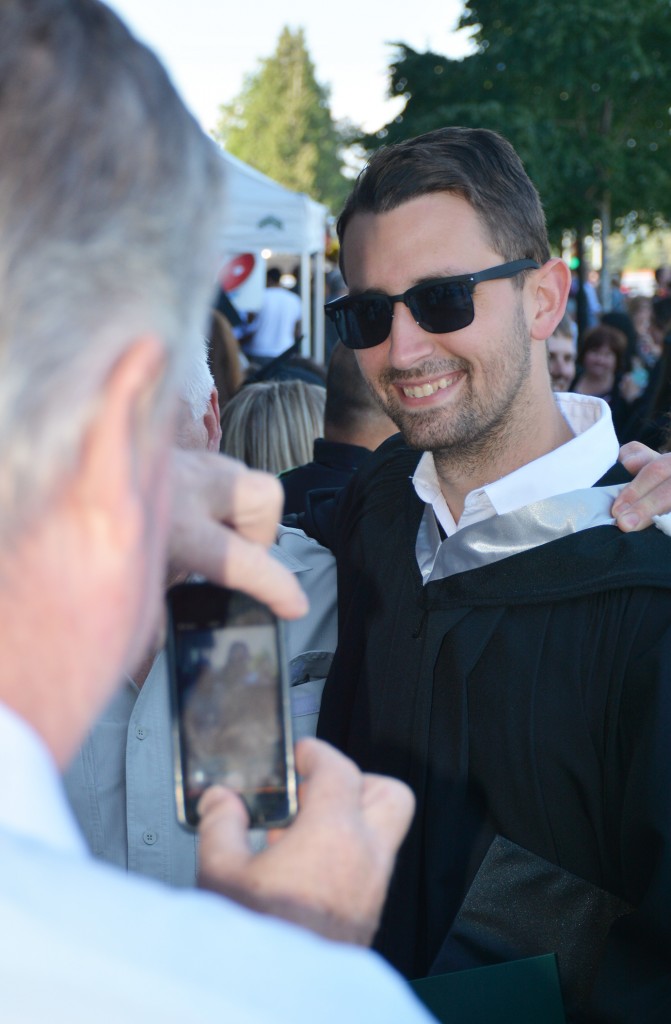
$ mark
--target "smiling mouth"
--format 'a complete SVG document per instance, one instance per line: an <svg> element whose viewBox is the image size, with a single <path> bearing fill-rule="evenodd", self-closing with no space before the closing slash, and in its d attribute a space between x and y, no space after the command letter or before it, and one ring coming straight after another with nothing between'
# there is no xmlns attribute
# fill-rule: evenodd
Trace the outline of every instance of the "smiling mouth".
<svg viewBox="0 0 671 1024"><path fill-rule="evenodd" d="M401 389L406 397L413 398L419 398L431 396L440 390L444 390L453 386L459 381L461 375L452 375L448 378L441 378L435 381L413 386L401 386Z"/></svg>

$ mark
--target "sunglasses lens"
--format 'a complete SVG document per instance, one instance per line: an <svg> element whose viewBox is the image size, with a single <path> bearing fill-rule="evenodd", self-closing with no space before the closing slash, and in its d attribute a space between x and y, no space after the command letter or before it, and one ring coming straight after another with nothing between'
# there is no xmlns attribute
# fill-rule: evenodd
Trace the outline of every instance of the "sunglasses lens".
<svg viewBox="0 0 671 1024"><path fill-rule="evenodd" d="M392 321L392 308L390 302L384 295L358 298L347 298L338 306L327 311L343 344L352 349L361 349L375 346L382 343L390 334Z"/></svg>
<svg viewBox="0 0 671 1024"><path fill-rule="evenodd" d="M460 330L473 322L474 316L474 309L471 292L464 283L446 283L436 282L416 288L408 299L408 304L418 324L426 331L432 333L449 333Z"/></svg>
<svg viewBox="0 0 671 1024"><path fill-rule="evenodd" d="M430 333L449 333L460 330L473 322L474 310L471 292L466 284L437 281L410 289L406 294L405 300L415 320L422 329ZM387 295L370 295L358 297L348 297L326 306L326 313L332 321L343 344L352 349L363 349L379 345L388 338L392 328L393 306L392 301Z"/></svg>

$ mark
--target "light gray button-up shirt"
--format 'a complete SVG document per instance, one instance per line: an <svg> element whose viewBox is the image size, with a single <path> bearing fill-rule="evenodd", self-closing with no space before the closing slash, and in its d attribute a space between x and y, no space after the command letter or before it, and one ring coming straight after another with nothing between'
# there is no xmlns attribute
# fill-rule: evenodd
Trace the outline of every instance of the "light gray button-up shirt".
<svg viewBox="0 0 671 1024"><path fill-rule="evenodd" d="M175 809L174 778L166 652L160 650L141 689L130 678L105 711L73 760L64 780L70 804L94 854L122 868L162 880L175 886L190 886L195 883L197 860L197 837L177 824ZM280 527L273 554L297 575L310 600L310 612L302 619L285 624L285 640L290 669L294 738L315 734L321 694L336 644L337 636L335 560L332 553L298 530Z"/></svg>

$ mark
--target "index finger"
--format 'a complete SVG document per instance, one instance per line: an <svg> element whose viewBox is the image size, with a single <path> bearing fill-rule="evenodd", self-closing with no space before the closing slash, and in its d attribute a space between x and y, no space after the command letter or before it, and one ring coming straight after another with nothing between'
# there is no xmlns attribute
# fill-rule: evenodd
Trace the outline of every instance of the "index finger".
<svg viewBox="0 0 671 1024"><path fill-rule="evenodd" d="M265 472L250 469L242 462L222 454L204 451L184 450L174 448L172 456L173 499L173 520L179 533L202 520L221 522L235 529L248 539L267 545L273 542L283 506L283 490L277 479Z"/></svg>
<svg viewBox="0 0 671 1024"><path fill-rule="evenodd" d="M298 618L307 612L307 601L294 576L269 555L266 548L275 538L282 507L282 489L277 480L268 474L248 469L243 463L217 453L173 450L173 490L169 553L171 566L178 571L203 575L217 584L242 590L270 606L275 613L284 618Z"/></svg>
<svg viewBox="0 0 671 1024"><path fill-rule="evenodd" d="M660 456L658 452L637 441L633 441L621 446L618 459L632 475L636 475L647 465L657 460Z"/></svg>
<svg viewBox="0 0 671 1024"><path fill-rule="evenodd" d="M661 455L634 441L622 449L620 458L628 471L636 473L635 479L625 486L614 503L612 512L620 529L627 531L642 529L651 525L654 516L662 515L671 510L671 454Z"/></svg>
<svg viewBox="0 0 671 1024"><path fill-rule="evenodd" d="M266 545L273 543L277 532L277 526L282 516L284 500L284 492L277 478L263 471L251 469L235 460L221 454L218 458L224 463L228 463L225 475L221 474L222 509L220 518L247 538Z"/></svg>
<svg viewBox="0 0 671 1024"><path fill-rule="evenodd" d="M222 524L210 523L201 526L198 546L194 548L190 561L191 571L203 575L213 582L223 586L244 591L267 605L281 618L292 619L302 617L308 611L308 601L295 576L261 545L248 540Z"/></svg>

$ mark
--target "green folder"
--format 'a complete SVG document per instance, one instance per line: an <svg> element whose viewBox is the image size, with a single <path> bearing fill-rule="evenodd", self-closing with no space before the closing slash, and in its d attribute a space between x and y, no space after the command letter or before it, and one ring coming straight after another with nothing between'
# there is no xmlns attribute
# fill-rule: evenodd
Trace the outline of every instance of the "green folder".
<svg viewBox="0 0 671 1024"><path fill-rule="evenodd" d="M478 968L428 977L410 983L412 988L441 1024L566 1024L555 955L549 954Z"/></svg>

